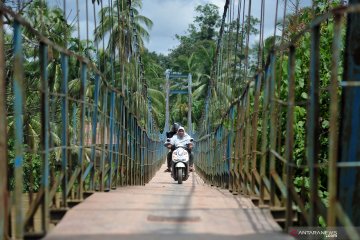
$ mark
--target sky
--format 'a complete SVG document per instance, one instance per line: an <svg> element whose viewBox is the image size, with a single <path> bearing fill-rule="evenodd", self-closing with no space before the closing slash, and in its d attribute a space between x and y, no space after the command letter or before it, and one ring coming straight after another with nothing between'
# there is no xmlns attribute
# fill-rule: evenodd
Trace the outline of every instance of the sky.
<svg viewBox="0 0 360 240"><path fill-rule="evenodd" d="M176 34L181 35L185 35L189 25L193 22L196 13L194 8L201 4L212 3L219 7L219 15L222 17L225 0L143 0L143 6L139 13L149 18L153 21L154 25L150 31L150 41L144 44L149 50L166 55L175 47L179 44L175 37ZM88 16L89 20L88 24L89 34L89 38L93 39L93 33L95 25L93 10L93 5L90 0L78 0L79 3L80 35L82 39L86 39L87 34L86 13L86 1L88 1ZM276 7L276 0L265 0L265 15L264 32L265 38L274 33L274 27ZM76 12L76 0L66 0L68 21L73 21L77 29ZM260 19L261 5L261 0L252 0L251 14ZM279 0L278 15L278 21L281 21L284 11L284 0ZM51 6L58 6L63 7L63 0L47 0ZM311 6L311 0L301 0L302 7L307 6ZM239 0L234 0L230 2L235 2L234 9L236 9ZM247 15L248 4L249 0L245 0L246 4L245 10ZM251 41L254 43L260 36L254 36ZM104 7L108 4L109 0L103 0ZM291 12L291 6L288 4L287 12ZM237 10L234 13L233 19L237 17ZM100 8L97 5L95 11L98 12ZM78 32L74 32L76 37ZM99 24L98 19L96 24Z"/></svg>
<svg viewBox="0 0 360 240"><path fill-rule="evenodd" d="M141 11L141 14L150 18L154 23L154 25L150 32L150 41L145 45L149 50L164 54L168 54L169 50L177 46L179 42L175 38L175 34L184 35L188 27L193 21L196 13L194 9L197 6L201 4L212 3L219 7L219 13L222 17L225 0L143 0L143 7ZM274 28L276 4L276 0L265 0L265 15L264 36L269 36L274 33ZM252 0L251 14L260 19L261 5L261 0ZM283 0L279 0L278 15L278 19L282 18L284 10L284 5ZM311 6L311 0L301 0L301 6ZM235 0L235 10L237 8L238 0ZM287 11L291 11L291 6L288 5ZM237 18L237 9L236 11L234 18ZM254 37L252 41L256 41L256 37ZM248 5L245 9L247 14ZM246 6L249 1L246 0Z"/></svg>

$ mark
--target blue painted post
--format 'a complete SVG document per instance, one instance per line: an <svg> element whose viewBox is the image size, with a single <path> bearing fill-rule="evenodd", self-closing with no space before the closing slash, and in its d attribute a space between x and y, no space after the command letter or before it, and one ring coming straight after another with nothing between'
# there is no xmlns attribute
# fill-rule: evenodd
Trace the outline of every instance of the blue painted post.
<svg viewBox="0 0 360 240"><path fill-rule="evenodd" d="M8 206L8 177L7 171L8 167L7 152L7 131L6 94L6 86L5 69L4 42L3 19L0 11L0 134L1 132L0 139L0 239L5 239L8 234L9 219L8 216L9 211Z"/></svg>
<svg viewBox="0 0 360 240"><path fill-rule="evenodd" d="M48 65L48 46L43 43L40 43L40 61L41 83L41 127L42 125L41 134L41 148L43 152L42 155L42 186L44 193L42 200L42 204L41 223L44 233L47 233L49 229L49 174L49 155L50 157L49 148L50 123L49 114L49 98L48 75L47 67Z"/></svg>
<svg viewBox="0 0 360 240"><path fill-rule="evenodd" d="M114 118L115 100L115 93L112 89L111 91L110 110L110 137L108 149L109 158L108 156L109 171L107 185L107 189L109 190L111 189L112 179L112 175L113 169L112 171L113 153L114 155L113 146L114 127Z"/></svg>
<svg viewBox="0 0 360 240"><path fill-rule="evenodd" d="M98 113L99 96L100 82L100 77L97 73L95 76L95 80L94 99L93 105L92 126L92 132L91 151L90 164L85 171L83 177L82 181L84 181L89 171L90 173L90 187L89 185L90 190L94 190L95 182L95 175L96 165L95 167L96 159L96 147L97 141L96 143L97 137L97 133Z"/></svg>
<svg viewBox="0 0 360 240"><path fill-rule="evenodd" d="M119 122L118 123L115 127L116 137L115 154L116 154L115 161L115 184L113 188L114 189L116 189L118 185L119 179L119 165L120 153L120 149L121 131L121 126ZM119 116L121 116L120 114ZM120 107L121 109L121 106Z"/></svg>
<svg viewBox="0 0 360 240"><path fill-rule="evenodd" d="M124 104L123 119L122 132L123 138L122 136L123 141L122 148L122 157L123 165L122 165L124 169L122 170L122 174L123 178L126 178L123 181L124 184L127 185L129 184L129 163L128 150L128 146L129 140L127 127L128 123L128 109L127 109Z"/></svg>
<svg viewBox="0 0 360 240"><path fill-rule="evenodd" d="M136 142L135 141L135 136L134 122L134 118L132 114L130 114L130 123L129 127L130 139L130 143L131 143L129 147L130 147L130 152L131 170L131 185L134 185L135 181L134 182L135 176L135 164L134 159L135 161L134 154L134 150Z"/></svg>
<svg viewBox="0 0 360 240"><path fill-rule="evenodd" d="M140 141L141 159L141 185L145 185L145 140L146 132L144 131L140 131L140 135L141 143Z"/></svg>
<svg viewBox="0 0 360 240"><path fill-rule="evenodd" d="M23 225L24 217L22 196L23 190L23 166L24 152L23 145L24 141L23 136L23 113L24 91L23 81L24 81L23 57L22 52L22 29L20 24L15 20L14 27L14 65L13 69L14 73L13 85L14 97L14 107L15 129L15 142L14 146L15 150L15 160L14 164L15 178L14 201L16 218L15 221L15 239L22 239L24 235L24 229Z"/></svg>
<svg viewBox="0 0 360 240"><path fill-rule="evenodd" d="M360 86L360 44L359 40L360 38L359 26L360 22L360 13L349 13L347 19L347 29L345 50L344 73L344 85L342 97L340 117L342 116L340 125L339 150L339 156L338 164L359 164L360 160ZM344 211L354 226L360 226L360 169L355 167L345 167L339 170L339 188L338 197ZM349 5L359 4L360 0L350 0Z"/></svg>
<svg viewBox="0 0 360 240"><path fill-rule="evenodd" d="M61 138L62 144L62 168L64 176L62 180L62 191L63 189L62 195L63 203L66 204L67 180L67 173L66 168L68 160L68 150L67 148L69 144L68 139L68 113L69 111L68 102L68 57L64 54L62 54L61 57L62 79L62 90L61 90L64 95L62 99L62 107L61 111L62 121L62 140Z"/></svg>
<svg viewBox="0 0 360 240"><path fill-rule="evenodd" d="M125 108L123 100L123 98L121 95L120 100L120 124L119 128L120 136L120 141L119 152L120 156L119 168L119 175L120 186L123 186L124 182L124 169L125 155L125 151L126 141L124 133L125 132L124 128L125 118Z"/></svg>
<svg viewBox="0 0 360 240"><path fill-rule="evenodd" d="M107 103L108 97L108 91L107 87L105 87L103 96L103 100L102 119L102 151L100 165L100 191L104 191L104 184L106 172L105 171L105 160L106 158L105 153L106 137L105 139L107 127L106 124Z"/></svg>
<svg viewBox="0 0 360 240"><path fill-rule="evenodd" d="M78 168L80 169L78 177L78 195L79 199L83 199L83 189L84 185L82 179L82 175L84 171L84 165L83 161L84 157L84 145L85 123L86 107L85 103L86 95L87 73L87 65L83 62L81 62L81 74L80 78L81 82L80 95L80 126L80 136L79 151L78 164Z"/></svg>
<svg viewBox="0 0 360 240"><path fill-rule="evenodd" d="M231 182L230 181L231 174L230 169L232 153L233 135L233 131L235 127L234 124L234 108L233 105L230 109L230 127L227 139L226 159L226 165L227 181L227 185L230 187Z"/></svg>

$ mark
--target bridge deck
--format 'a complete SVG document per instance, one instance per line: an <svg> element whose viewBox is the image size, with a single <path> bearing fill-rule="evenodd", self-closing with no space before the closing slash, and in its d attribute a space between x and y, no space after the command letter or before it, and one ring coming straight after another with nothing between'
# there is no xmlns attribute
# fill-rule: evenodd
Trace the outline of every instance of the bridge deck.
<svg viewBox="0 0 360 240"><path fill-rule="evenodd" d="M234 239L262 239L271 240L292 239L291 237L282 233L280 228L272 218L268 210L255 207L249 199L241 196L234 196L226 190L208 186L194 173L181 186L171 179L169 173L164 173L164 166L146 186L134 186L121 188L107 193L96 193L77 206L71 209L57 226L47 235L46 239L102 239L124 239L128 240L143 239L161 240L166 239L188 239L206 240L217 239L227 240Z"/></svg>

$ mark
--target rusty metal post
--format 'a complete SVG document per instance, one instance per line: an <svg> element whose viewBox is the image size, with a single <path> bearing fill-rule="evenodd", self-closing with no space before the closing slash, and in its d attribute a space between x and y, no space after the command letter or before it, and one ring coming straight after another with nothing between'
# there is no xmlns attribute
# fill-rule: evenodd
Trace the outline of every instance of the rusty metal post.
<svg viewBox="0 0 360 240"><path fill-rule="evenodd" d="M338 125L338 119L339 115L338 112L339 108L338 103L338 75L340 59L341 41L342 43L341 30L341 25L342 15L335 14L334 19L334 36L332 48L332 61L331 72L330 95L330 113L329 154L328 186L329 196L329 204L327 214L327 224L330 228L336 226L336 213L332 210L335 209L337 199L337 170L338 144L338 136L339 132Z"/></svg>
<svg viewBox="0 0 360 240"><path fill-rule="evenodd" d="M8 177L7 170L8 172L7 151L7 125L6 98L6 87L5 64L4 34L2 13L0 11L0 134L1 132L0 139L0 239L6 239L8 234L9 220L8 216L9 212L8 199ZM0 5L2 2L0 0Z"/></svg>
<svg viewBox="0 0 360 240"><path fill-rule="evenodd" d="M24 88L23 84L24 80L23 57L22 52L22 28L19 22L15 21L14 26L14 65L13 69L14 73L13 83L14 99L14 108L15 130L15 161L14 165L15 177L14 201L15 207L15 239L22 239L24 235L24 213L22 197L23 189L23 167L24 153L23 142L24 144L23 129L24 124L23 121L23 112L24 92Z"/></svg>
<svg viewBox="0 0 360 240"><path fill-rule="evenodd" d="M276 160L275 156L271 152L272 150L276 151L276 146L277 122L276 124L277 118L277 104L275 100L276 82L276 56L274 52L271 55L270 59L271 59L270 65L271 71L268 91L269 95L270 113L271 114L270 119L270 144L269 149L270 151L269 156L270 166L269 168L270 172L269 177L270 175L270 200L272 205L275 205L276 187L275 178L274 174L278 174L276 172Z"/></svg>
<svg viewBox="0 0 360 240"><path fill-rule="evenodd" d="M245 192L243 192L247 195L252 195L253 193L251 188L249 192L247 186L252 184L251 181L251 161L250 163L251 157L251 128L250 105L250 88L248 87L245 94L244 98L245 104L245 120L244 124L245 128L245 153L244 157L245 165L244 174L245 182L244 180L245 188Z"/></svg>
<svg viewBox="0 0 360 240"><path fill-rule="evenodd" d="M230 109L230 128L227 141L227 153L226 151L227 159L227 163L226 161L227 167L228 185L229 190L232 192L233 192L233 171L232 167L233 151L234 147L233 146L234 142L234 138L235 118L235 108L233 105Z"/></svg>
<svg viewBox="0 0 360 240"><path fill-rule="evenodd" d="M285 227L287 231L292 225L293 214L292 208L293 202L292 197L292 193L291 189L293 188L293 165L294 161L293 156L294 134L294 130L293 126L294 122L294 114L295 92L295 47L291 45L290 49L288 63L289 61L288 74L288 100L287 119L287 123L286 130L287 134L286 139L286 146L285 153L287 161L286 168L286 185L287 189L286 210L286 218Z"/></svg>
<svg viewBox="0 0 360 240"><path fill-rule="evenodd" d="M252 152L252 164L251 162L252 168L251 174L252 178L252 190L255 194L255 189L256 175L258 174L257 167L257 155L258 135L258 129L257 131L258 123L259 103L259 99L261 87L262 77L262 72L260 72L255 78L254 100L254 108L252 122L252 148L251 146ZM262 201L261 204L263 204Z"/></svg>
<svg viewBox="0 0 360 240"><path fill-rule="evenodd" d="M260 174L261 179L260 184L260 198L263 203L265 196L265 188L266 170L267 155L268 137L268 125L269 117L268 113L269 97L269 84L271 72L271 68L268 66L265 71L264 85L263 98L262 121L262 129L261 133L262 137L261 142L261 149L262 157L261 155Z"/></svg>
<svg viewBox="0 0 360 240"><path fill-rule="evenodd" d="M360 53L360 33L359 29L360 21L360 13L349 13L347 19L347 29L345 51L343 85L344 87L341 102L341 117L339 143L338 165L340 164L344 165L348 164L348 167L342 168L339 172L339 181L338 185L339 189L338 195L339 201L342 206L344 211L354 226L360 226L360 169L352 166L358 165L360 161L360 119L359 115L360 109ZM359 4L360 0L350 0L349 5Z"/></svg>
<svg viewBox="0 0 360 240"><path fill-rule="evenodd" d="M319 54L320 32L320 26L317 25L312 28L311 37L311 51L310 74L310 102L308 110L307 139L307 156L310 174L310 201L311 201L309 219L310 226L318 226L318 221L317 217L318 211L317 201L318 199L318 166L317 168L318 161L318 157L319 149L318 145L319 129L319 67L320 63Z"/></svg>
<svg viewBox="0 0 360 240"><path fill-rule="evenodd" d="M237 113L236 124L235 122L234 128L235 134L235 138L234 149L235 147L234 153L234 157L231 162L232 162L233 174L233 194L238 194L240 190L240 185L239 180L240 182L239 173L239 162L240 150L239 152L240 144L240 139L241 137L239 131L239 127L241 126L241 122L240 103L237 103L236 107Z"/></svg>

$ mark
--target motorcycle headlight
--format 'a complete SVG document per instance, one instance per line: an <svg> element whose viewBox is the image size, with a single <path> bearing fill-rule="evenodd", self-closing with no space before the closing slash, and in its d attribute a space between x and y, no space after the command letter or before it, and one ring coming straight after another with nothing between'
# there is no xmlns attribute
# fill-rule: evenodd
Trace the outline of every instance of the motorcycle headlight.
<svg viewBox="0 0 360 240"><path fill-rule="evenodd" d="M182 149L178 152L179 157L180 156L184 156L188 154L188 152L186 150Z"/></svg>

